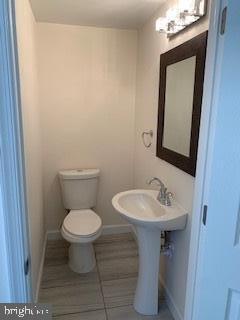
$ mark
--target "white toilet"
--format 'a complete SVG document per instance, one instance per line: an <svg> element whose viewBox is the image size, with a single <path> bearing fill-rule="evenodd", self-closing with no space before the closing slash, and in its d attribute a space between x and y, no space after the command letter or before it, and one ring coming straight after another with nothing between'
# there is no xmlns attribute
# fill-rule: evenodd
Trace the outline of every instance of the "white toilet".
<svg viewBox="0 0 240 320"><path fill-rule="evenodd" d="M102 227L102 222L100 218L92 209L96 205L96 201L98 188L98 181L100 170L98 169L85 169L81 170L70 170L60 171L59 175L62 193L64 207L69 211L62 224L61 233L64 239L71 243L69 250L69 266L74 272L81 273L86 273L91 271L95 267L96 263L94 249L92 243L100 236Z"/></svg>

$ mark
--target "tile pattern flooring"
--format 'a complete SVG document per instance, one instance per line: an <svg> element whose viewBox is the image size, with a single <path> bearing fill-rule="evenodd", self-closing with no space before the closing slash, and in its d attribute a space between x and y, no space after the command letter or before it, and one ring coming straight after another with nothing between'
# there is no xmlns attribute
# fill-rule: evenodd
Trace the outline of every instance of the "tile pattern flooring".
<svg viewBox="0 0 240 320"><path fill-rule="evenodd" d="M53 304L53 315L56 320L142 320L173 320L173 319L164 301L163 293L160 293L160 306L159 315L155 316L142 316L135 312L132 305L137 278L138 266L138 255L137 246L132 234L123 234L119 235L102 236L94 243L97 261L97 266L91 273L79 275L70 270L67 263L68 247L68 243L63 240L53 241L48 241L43 272L43 276L39 298L39 302Z"/></svg>

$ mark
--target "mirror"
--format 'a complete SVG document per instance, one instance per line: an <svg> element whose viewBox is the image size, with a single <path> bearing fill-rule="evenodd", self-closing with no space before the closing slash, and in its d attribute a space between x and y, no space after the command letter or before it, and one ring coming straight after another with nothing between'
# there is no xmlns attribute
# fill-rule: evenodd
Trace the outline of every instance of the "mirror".
<svg viewBox="0 0 240 320"><path fill-rule="evenodd" d="M161 55L160 62L159 108L158 123L157 156L194 176L195 174L200 120L202 99L204 75L205 62L207 38L207 32L202 34L179 46Z"/></svg>
<svg viewBox="0 0 240 320"><path fill-rule="evenodd" d="M191 127L191 119L193 103L194 84L196 60L196 56L189 58L171 65L167 67L166 76L166 86L165 107L164 122L163 145L164 147L189 157L190 153Z"/></svg>

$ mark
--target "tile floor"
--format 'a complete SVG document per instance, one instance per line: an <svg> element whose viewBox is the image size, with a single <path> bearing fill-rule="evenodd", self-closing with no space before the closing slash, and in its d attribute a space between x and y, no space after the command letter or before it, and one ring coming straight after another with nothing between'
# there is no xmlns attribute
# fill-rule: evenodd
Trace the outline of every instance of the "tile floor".
<svg viewBox="0 0 240 320"><path fill-rule="evenodd" d="M55 320L158 320L173 320L173 319L164 301L163 292L159 293L160 305L159 315L155 316L142 316L135 312L132 305L137 278L138 266L138 256L137 245L131 233L118 235L102 236L94 243L97 261L97 265L94 271L87 274L80 275L75 273L70 270L67 263L68 247L68 243L63 240L53 241L48 241L46 252L41 288L39 298L39 302L53 304L53 315Z"/></svg>

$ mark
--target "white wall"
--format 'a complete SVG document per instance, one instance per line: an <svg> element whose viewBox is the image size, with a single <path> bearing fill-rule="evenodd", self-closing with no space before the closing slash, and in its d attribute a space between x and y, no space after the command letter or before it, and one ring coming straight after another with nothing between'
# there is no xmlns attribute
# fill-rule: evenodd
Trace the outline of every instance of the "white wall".
<svg viewBox="0 0 240 320"><path fill-rule="evenodd" d="M117 192L131 188L133 184L134 117L137 41L137 32L133 31L61 25L44 23L38 23L38 51L40 83L40 99L43 134L44 197L45 201L46 227L51 230L58 229L63 220L64 216L57 173L60 169L94 167L100 168L101 172L97 212L103 220L103 224L112 224L125 223L112 208L111 199Z"/></svg>
<svg viewBox="0 0 240 320"><path fill-rule="evenodd" d="M173 258L169 259L162 257L161 270L161 275L172 298L180 318L184 313L185 295L186 287L189 246L191 225L191 214L194 182L194 178L179 169L156 157L156 138L158 107L159 71L160 54L190 39L208 28L208 17L203 20L170 40L169 41L165 35L159 34L155 31L155 21L157 17L164 15L166 9L174 3L174 1L168 1L167 4L163 5L152 19L151 18L139 32L138 43L137 86L136 87L136 129L134 185L137 188L146 188L146 180L152 176L156 176L162 179L172 193L173 191L175 198L189 211L189 218L186 230L172 233L172 241L174 242L175 250ZM154 143L150 149L146 149L143 145L141 139L141 132L147 129L154 129Z"/></svg>
<svg viewBox="0 0 240 320"><path fill-rule="evenodd" d="M38 99L38 83L37 72L36 49L36 24L28 0L16 1L16 16L19 60L22 110L23 118L24 136L25 162L27 186L27 198L30 229L31 260L32 266L32 280L33 292L36 296L37 285L44 238L44 225L43 204L42 181L42 159L41 146L40 119Z"/></svg>

